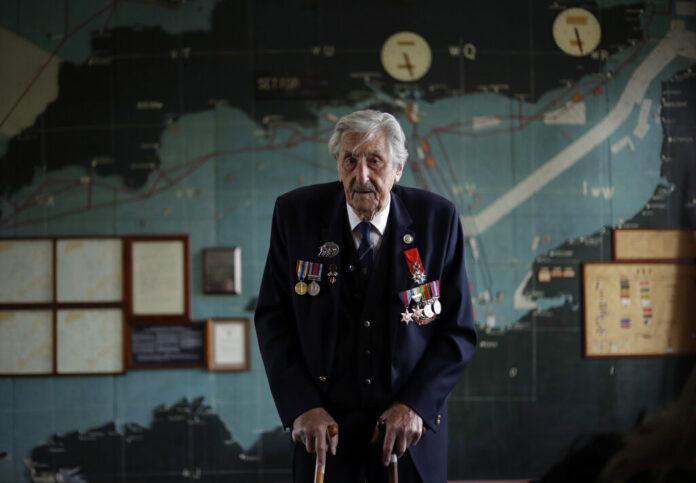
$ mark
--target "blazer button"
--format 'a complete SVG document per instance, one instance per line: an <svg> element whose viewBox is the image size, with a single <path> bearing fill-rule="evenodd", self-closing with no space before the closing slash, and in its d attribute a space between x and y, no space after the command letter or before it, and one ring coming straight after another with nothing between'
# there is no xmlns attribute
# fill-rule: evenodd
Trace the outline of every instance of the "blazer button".
<svg viewBox="0 0 696 483"><path fill-rule="evenodd" d="M370 386L372 382L371 379L367 378L364 380L364 384Z"/></svg>
<svg viewBox="0 0 696 483"><path fill-rule="evenodd" d="M350 272L356 271L355 270L356 267L355 266L351 264L348 268Z"/></svg>
<svg viewBox="0 0 696 483"><path fill-rule="evenodd" d="M363 320L363 325L365 328L369 328L371 324L369 320L365 320L364 322Z"/></svg>
<svg viewBox="0 0 696 483"><path fill-rule="evenodd" d="M322 381L322 383L327 381L327 378L324 376L319 376L318 378L321 383Z"/></svg>
<svg viewBox="0 0 696 483"><path fill-rule="evenodd" d="M438 425L441 423L441 415L438 414L435 419L435 424Z"/></svg>

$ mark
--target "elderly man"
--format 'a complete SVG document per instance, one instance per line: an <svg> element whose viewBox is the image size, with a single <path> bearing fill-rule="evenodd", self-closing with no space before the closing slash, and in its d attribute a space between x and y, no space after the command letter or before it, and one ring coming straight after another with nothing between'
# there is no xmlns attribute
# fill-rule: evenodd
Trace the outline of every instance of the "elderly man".
<svg viewBox="0 0 696 483"><path fill-rule="evenodd" d="M386 481L386 468L393 454L397 455L400 482L445 482L447 473L447 399L473 353L476 343L469 289L464 262L464 240L456 208L446 199L425 191L394 185L401 177L408 154L403 131L393 115L365 109L339 119L329 143L329 151L336 160L340 181L296 189L278 198L273 215L270 246L255 316L258 339L272 393L283 425L291 430L295 446L293 471L295 482L311 481L316 461L325 466L327 482ZM340 431L333 437L329 429L336 423Z"/></svg>

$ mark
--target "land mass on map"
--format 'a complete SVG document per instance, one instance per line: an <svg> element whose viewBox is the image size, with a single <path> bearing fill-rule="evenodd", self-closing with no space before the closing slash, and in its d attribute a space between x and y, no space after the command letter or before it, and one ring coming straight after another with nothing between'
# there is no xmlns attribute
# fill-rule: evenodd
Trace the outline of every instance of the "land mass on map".
<svg viewBox="0 0 696 483"><path fill-rule="evenodd" d="M396 1L337 3L309 2L299 5L224 0L213 9L210 31L194 31L171 35L159 28L137 27L96 30L92 35L92 56L80 66L65 61L60 68L58 98L37 118L35 124L9 140L6 153L0 159L0 197L8 200L21 188L32 183L36 173L53 171L68 166L82 166L85 177L118 175L128 189L140 189L161 163L158 153L164 131L182 116L225 105L239 108L262 125L268 115L301 123L315 123L317 108L362 100L365 106L392 108L370 98L372 87L397 98L401 93L428 101L490 89L494 86L501 94L534 102L544 93L603 69L602 56L573 57L562 54L552 41L551 26L559 10L557 2L516 2L495 3L482 0L448 7ZM385 74L379 60L380 47L388 36L399 30L415 30L429 42L434 57L428 74L416 83L398 83ZM611 54L642 39L639 4L596 11L604 27L601 48ZM314 85L269 98L254 94L260 75L310 82ZM474 58L452 54L451 47L475 46ZM501 24L500 8L505 9L505 19L515 19ZM355 35L355 19L360 19L359 35ZM428 22L415 22L427 12ZM251 31L249 25L264 26ZM370 87L362 73L368 73ZM370 16L360 14L369 8Z"/></svg>
<svg viewBox="0 0 696 483"><path fill-rule="evenodd" d="M108 482L124 479L128 481L218 481L257 482L260 474L266 482L285 482L290 478L290 437L280 427L263 433L253 447L245 452L222 421L200 397L192 401L183 399L170 407L161 404L153 410L152 421L148 427L133 423L126 423L121 431L111 422L84 432L74 431L61 435L54 435L45 443L32 449L27 464L34 481L73 481ZM64 479L56 479L58 474Z"/></svg>

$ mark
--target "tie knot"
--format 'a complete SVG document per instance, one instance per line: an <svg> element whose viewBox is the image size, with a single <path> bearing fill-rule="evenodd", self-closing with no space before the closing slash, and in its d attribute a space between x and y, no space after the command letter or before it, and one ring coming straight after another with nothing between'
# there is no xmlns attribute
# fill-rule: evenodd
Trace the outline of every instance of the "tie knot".
<svg viewBox="0 0 696 483"><path fill-rule="evenodd" d="M363 243L367 242L371 244L370 237L372 223L363 221L358 224L360 231Z"/></svg>

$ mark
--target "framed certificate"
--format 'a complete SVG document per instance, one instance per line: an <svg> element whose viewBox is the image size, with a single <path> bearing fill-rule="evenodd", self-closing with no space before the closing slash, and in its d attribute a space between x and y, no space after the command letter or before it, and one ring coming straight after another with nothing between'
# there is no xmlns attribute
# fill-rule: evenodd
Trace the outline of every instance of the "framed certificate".
<svg viewBox="0 0 696 483"><path fill-rule="evenodd" d="M121 302L123 298L123 272L122 241L117 238L59 238L56 242L56 297L58 303L81 302Z"/></svg>
<svg viewBox="0 0 696 483"><path fill-rule="evenodd" d="M208 369L212 371L250 371L250 320L246 318L231 318L229 319L209 319L207 323L206 332L207 343L206 350L206 361Z"/></svg>
<svg viewBox="0 0 696 483"><path fill-rule="evenodd" d="M203 249L203 292L209 294L241 294L241 247L215 247Z"/></svg>
<svg viewBox="0 0 696 483"><path fill-rule="evenodd" d="M190 321L190 251L188 235L166 235L164 236L132 237L127 238L125 252L127 276L127 297L129 310L128 317L135 322L144 322L153 324Z"/></svg>
<svg viewBox="0 0 696 483"><path fill-rule="evenodd" d="M5 281L11 281L11 283L0 283L0 304L28 304L53 303L54 280L53 239L7 239L0 241L0 273Z"/></svg>
<svg viewBox="0 0 696 483"><path fill-rule="evenodd" d="M119 374L125 372L124 357L124 315L122 309L58 309L56 316L56 374Z"/></svg>
<svg viewBox="0 0 696 483"><path fill-rule="evenodd" d="M1 310L0 315L0 375L30 375L53 374L53 312L49 310Z"/></svg>

